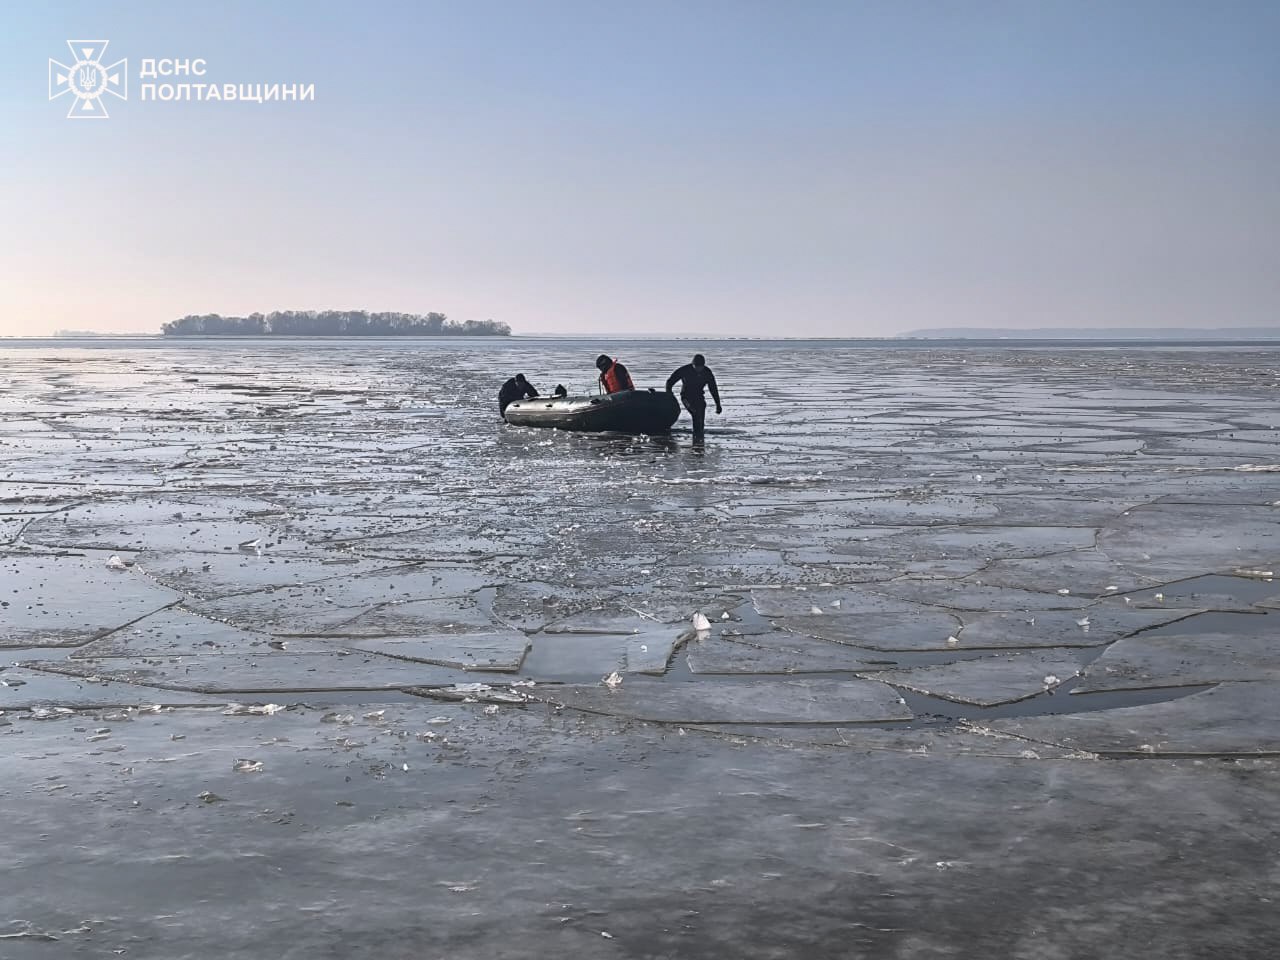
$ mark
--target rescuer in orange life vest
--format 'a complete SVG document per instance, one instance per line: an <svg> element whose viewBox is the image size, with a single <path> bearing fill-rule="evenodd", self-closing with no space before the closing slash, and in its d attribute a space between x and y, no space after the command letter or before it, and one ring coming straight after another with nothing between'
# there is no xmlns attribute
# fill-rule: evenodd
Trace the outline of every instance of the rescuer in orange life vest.
<svg viewBox="0 0 1280 960"><path fill-rule="evenodd" d="M606 393L612 394L627 390L635 390L633 382L625 366L607 355L601 354L596 361L597 368L601 371L599 380Z"/></svg>

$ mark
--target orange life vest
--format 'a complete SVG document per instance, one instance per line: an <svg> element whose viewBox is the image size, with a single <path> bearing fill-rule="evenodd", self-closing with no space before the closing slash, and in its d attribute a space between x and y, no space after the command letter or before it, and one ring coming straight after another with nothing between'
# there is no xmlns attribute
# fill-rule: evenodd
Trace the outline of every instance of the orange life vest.
<svg viewBox="0 0 1280 960"><path fill-rule="evenodd" d="M624 368L620 369L620 364L614 359L608 368L601 375L601 380L607 393L611 394L626 390L634 390L634 385L629 374Z"/></svg>

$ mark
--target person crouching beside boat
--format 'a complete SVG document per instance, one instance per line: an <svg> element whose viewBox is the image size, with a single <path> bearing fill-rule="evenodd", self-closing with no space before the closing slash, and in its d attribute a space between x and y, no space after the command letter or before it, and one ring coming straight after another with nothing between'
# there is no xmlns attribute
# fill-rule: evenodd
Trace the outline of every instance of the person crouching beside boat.
<svg viewBox="0 0 1280 960"><path fill-rule="evenodd" d="M498 402L501 415L505 415L505 409L511 403L517 400L539 397L539 393L533 385L528 382L522 373L518 373L503 384L498 395Z"/></svg>
<svg viewBox="0 0 1280 960"><path fill-rule="evenodd" d="M602 353L596 360L596 367L601 371L599 381L606 393L611 394L635 389L633 382L626 367L620 362Z"/></svg>
<svg viewBox="0 0 1280 960"><path fill-rule="evenodd" d="M715 375L706 364L702 354L695 354L691 363L678 368L666 381L666 390L671 393L674 385L678 380L682 383L681 394L681 401L690 414L693 421L693 431L695 435L703 434L707 404L703 389L709 390L715 402L717 415L723 413Z"/></svg>

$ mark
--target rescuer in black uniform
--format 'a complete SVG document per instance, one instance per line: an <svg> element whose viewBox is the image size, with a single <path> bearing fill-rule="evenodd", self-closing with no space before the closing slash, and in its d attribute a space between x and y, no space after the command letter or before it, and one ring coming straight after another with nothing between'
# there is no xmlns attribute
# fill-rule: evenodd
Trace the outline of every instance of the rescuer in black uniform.
<svg viewBox="0 0 1280 960"><path fill-rule="evenodd" d="M527 381L522 373L518 373L502 385L498 397L500 415L504 415L506 407L511 403L517 400L538 397L539 393L534 386Z"/></svg>
<svg viewBox="0 0 1280 960"><path fill-rule="evenodd" d="M682 382L681 395L682 403L692 417L694 435L703 434L707 403L703 391L708 388L715 403L717 415L722 413L722 406L715 377L710 368L706 366L703 354L695 354L691 363L678 368L666 381L666 391L671 392L676 381Z"/></svg>

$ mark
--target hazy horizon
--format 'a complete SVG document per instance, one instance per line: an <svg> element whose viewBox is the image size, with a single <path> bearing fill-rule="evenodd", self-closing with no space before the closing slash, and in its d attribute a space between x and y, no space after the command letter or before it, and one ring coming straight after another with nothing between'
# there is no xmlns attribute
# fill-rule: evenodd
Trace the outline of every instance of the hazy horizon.
<svg viewBox="0 0 1280 960"><path fill-rule="evenodd" d="M232 3L191 7L143 2L8 6L0 15L0 108L9 148L0 154L0 336L40 336L62 329L147 333L184 314L332 308L445 313L457 321L497 319L521 335L582 335L613 329L636 335L875 337L934 327L1242 327L1280 324L1280 60L1280 6L1263 2L829 3L708 3ZM203 58L216 81L315 83L315 103L142 103L137 70L148 57ZM112 103L110 120L78 124L47 94L48 66L78 36L109 39L108 61L129 58L129 100Z"/></svg>

